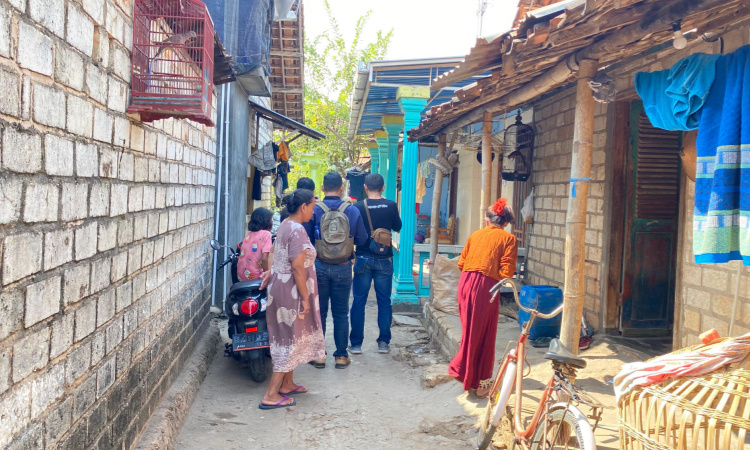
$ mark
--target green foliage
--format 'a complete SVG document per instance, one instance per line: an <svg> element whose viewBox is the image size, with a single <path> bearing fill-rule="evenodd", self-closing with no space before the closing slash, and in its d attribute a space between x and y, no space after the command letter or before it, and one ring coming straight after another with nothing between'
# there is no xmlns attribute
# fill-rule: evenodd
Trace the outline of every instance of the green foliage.
<svg viewBox="0 0 750 450"><path fill-rule="evenodd" d="M309 162L296 156L307 154L321 162L320 172L337 171L342 172L356 163L365 148L366 138L360 136L352 140L347 139L350 111L350 104L354 88L356 74L359 63L383 59L385 55L392 36L392 30L385 33L378 31L374 42L364 43L362 35L371 13L369 12L360 17L354 25L355 29L354 37L351 42L346 42L339 25L327 0L324 3L329 21L329 32L305 41L305 124L326 134L327 138L318 142L305 137L297 146L294 163L297 167L290 175L290 185L302 176L310 176Z"/></svg>

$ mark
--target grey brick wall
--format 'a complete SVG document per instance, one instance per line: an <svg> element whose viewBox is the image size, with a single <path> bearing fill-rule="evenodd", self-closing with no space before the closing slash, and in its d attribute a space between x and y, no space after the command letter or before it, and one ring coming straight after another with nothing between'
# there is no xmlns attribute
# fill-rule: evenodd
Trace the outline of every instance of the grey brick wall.
<svg viewBox="0 0 750 450"><path fill-rule="evenodd" d="M541 284L557 286L562 289L564 285L564 252L567 208L570 191L570 176L575 108L575 89L573 88L547 98L534 105L534 124L536 135L532 180L535 196L534 201L535 213L534 222L530 229L527 271L531 284ZM604 212L605 207L604 194L605 169L606 122L607 106L597 102L595 114L594 146L587 219L586 242L586 282L585 315L590 324L598 328L600 323L602 284L602 259Z"/></svg>
<svg viewBox="0 0 750 450"><path fill-rule="evenodd" d="M215 130L190 121L170 119L141 124L137 115L127 115L132 37L132 10L129 0L0 0L0 314L0 448L131 448L148 419L182 367L208 322L211 254L207 242L212 229L216 157Z"/></svg>

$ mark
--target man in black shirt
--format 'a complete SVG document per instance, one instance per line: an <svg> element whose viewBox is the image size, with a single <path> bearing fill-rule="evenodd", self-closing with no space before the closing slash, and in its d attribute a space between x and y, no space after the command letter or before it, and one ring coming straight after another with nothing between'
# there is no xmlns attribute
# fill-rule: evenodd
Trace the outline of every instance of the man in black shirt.
<svg viewBox="0 0 750 450"><path fill-rule="evenodd" d="M402 225L397 205L394 201L383 198L384 180L380 174L369 174L365 179L366 200L355 204L356 208L360 210L368 236L367 242L363 245L357 245L356 252L357 258L354 268L353 291L353 301L351 309L351 317L350 350L352 354L360 354L364 335L365 306L371 285L374 283L378 307L378 324L380 332L377 340L379 353L388 353L391 336L391 323L392 317L391 296L393 272L392 250L389 246L384 254L376 256L370 248L373 229L383 229L400 232Z"/></svg>

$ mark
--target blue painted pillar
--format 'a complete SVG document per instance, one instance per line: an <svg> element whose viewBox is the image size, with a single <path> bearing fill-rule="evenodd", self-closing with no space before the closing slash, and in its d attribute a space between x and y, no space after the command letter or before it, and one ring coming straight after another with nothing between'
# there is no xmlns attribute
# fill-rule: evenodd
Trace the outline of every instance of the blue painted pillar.
<svg viewBox="0 0 750 450"><path fill-rule="evenodd" d="M376 130L374 133L375 142L377 143L379 149L370 149L374 152L377 152L379 159L379 170L377 173L381 174L387 181L388 165L388 133L383 130Z"/></svg>
<svg viewBox="0 0 750 450"><path fill-rule="evenodd" d="M380 160L378 144L374 142L368 143L368 151L370 155L371 159L371 164L370 173L378 173L379 169L379 158Z"/></svg>
<svg viewBox="0 0 750 450"><path fill-rule="evenodd" d="M418 142L409 142L407 138L407 131L419 125L421 118L420 114L425 107L430 94L429 87L415 86L403 86L397 89L397 98L400 107L404 114L404 131L402 163L400 212L403 226L400 235L398 268L395 277L395 287L392 298L394 305L400 304L411 307L419 307L419 299L417 295L412 272L413 268L413 249L415 233L416 209L416 180L418 160Z"/></svg>
<svg viewBox="0 0 750 450"><path fill-rule="evenodd" d="M388 163L387 176L385 180L385 191L384 195L388 200L397 201L397 182L398 160L398 149L399 133L403 131L404 118L400 115L384 115L382 120L383 126L388 134L388 155L387 159Z"/></svg>

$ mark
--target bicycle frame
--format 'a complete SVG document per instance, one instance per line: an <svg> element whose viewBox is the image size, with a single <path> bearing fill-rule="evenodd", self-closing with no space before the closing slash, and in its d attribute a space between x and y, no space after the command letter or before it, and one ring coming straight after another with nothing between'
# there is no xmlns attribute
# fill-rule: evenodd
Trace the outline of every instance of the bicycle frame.
<svg viewBox="0 0 750 450"><path fill-rule="evenodd" d="M601 404L583 391L576 388L570 381L570 377L575 377L575 368L557 363L552 362L554 373L547 383L534 413L528 426L524 428L521 416L523 400L523 383L526 360L526 345L528 341L532 325L537 318L546 318L553 317L561 312L562 306L549 314L541 313L535 310L528 310L522 306L518 300L517 291L513 285L515 298L519 306L531 314L529 320L523 327L517 343L514 349L508 349L512 343L509 343L501 368L490 391L491 395L498 392L498 388L508 374L505 374L511 363L515 364L515 377L510 388L515 394L515 412L512 425L515 443L525 449L529 448L529 441L539 425L540 419L550 413L550 407L556 404L553 398L553 392L560 392L568 398L565 410L569 409L572 402L587 404L594 409L596 422L594 429L601 418ZM493 421L496 425L497 415L503 412L496 410ZM500 290L494 290L493 300ZM546 432L547 423L543 424Z"/></svg>
<svg viewBox="0 0 750 450"><path fill-rule="evenodd" d="M532 313L530 318L523 328L516 349L516 354L522 356L517 362L516 370L515 391L516 396L515 401L514 428L514 434L516 438L529 439L535 430L554 387L555 377L551 377L546 386L540 399L539 404L527 428L524 428L521 420L523 385L523 373L526 361L526 345L527 344L531 326L536 318L536 314Z"/></svg>

